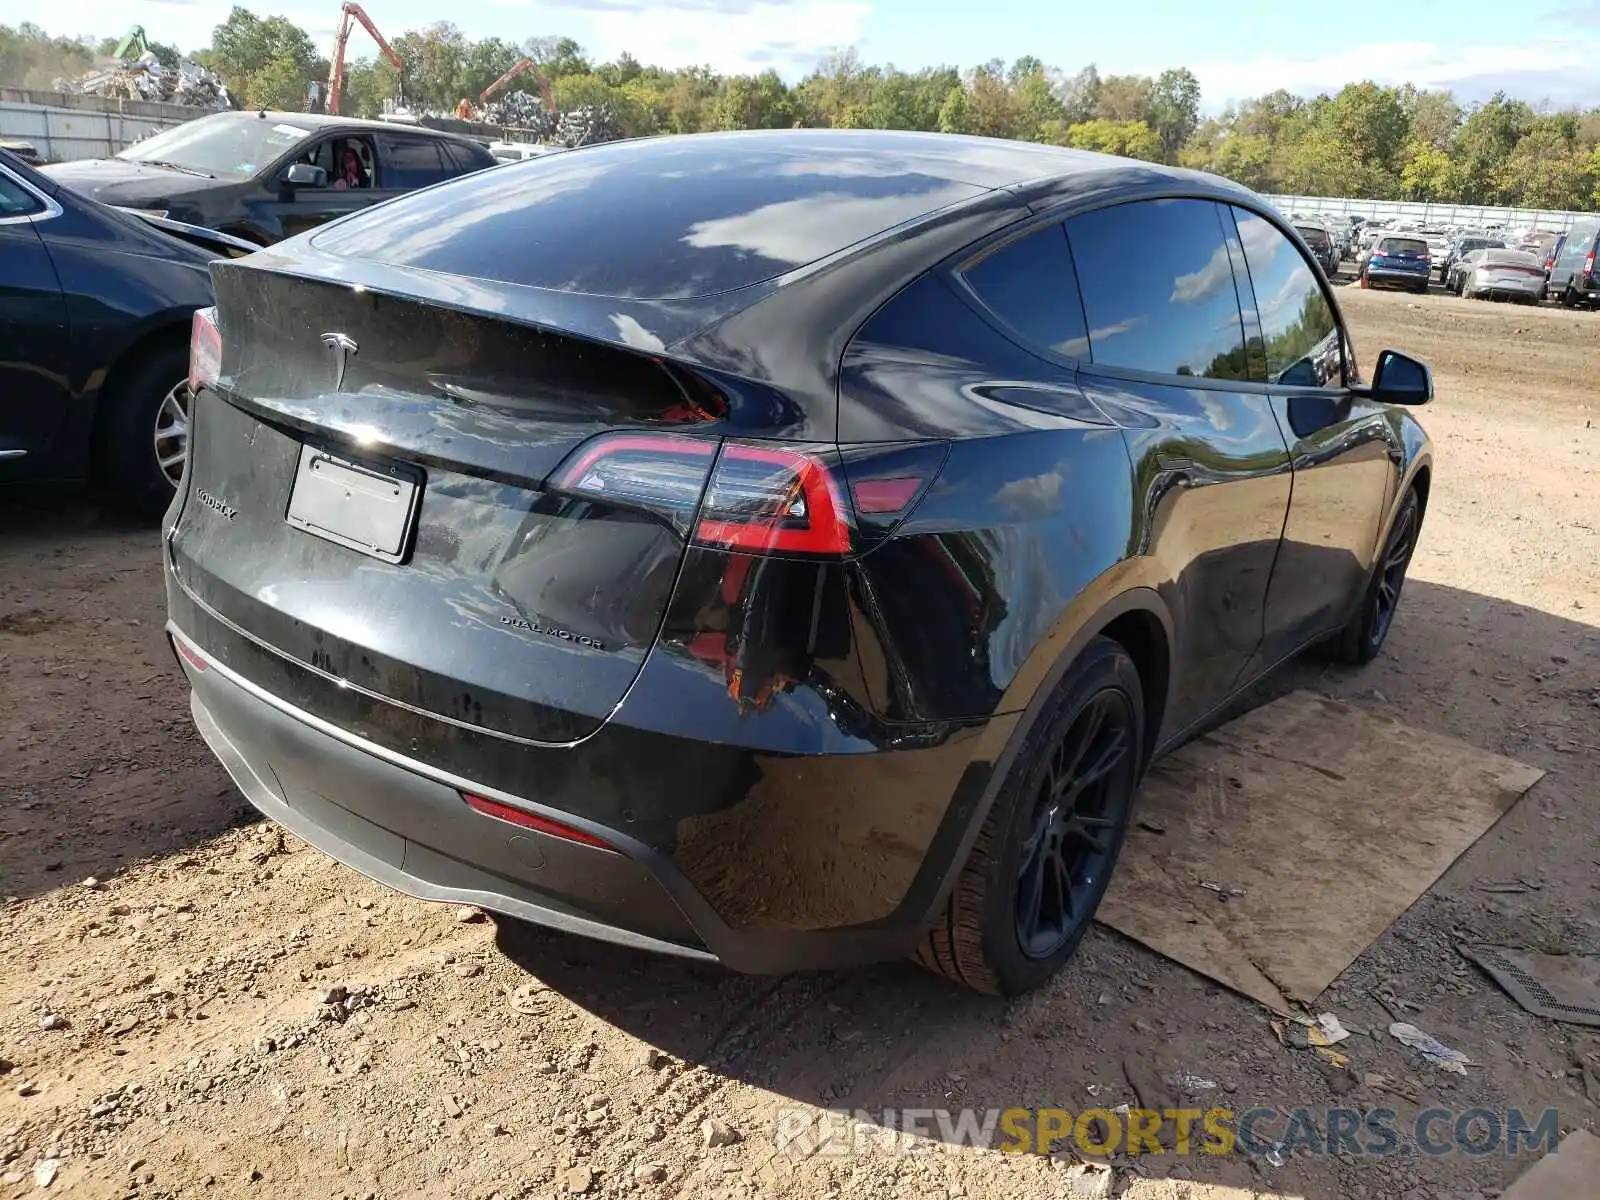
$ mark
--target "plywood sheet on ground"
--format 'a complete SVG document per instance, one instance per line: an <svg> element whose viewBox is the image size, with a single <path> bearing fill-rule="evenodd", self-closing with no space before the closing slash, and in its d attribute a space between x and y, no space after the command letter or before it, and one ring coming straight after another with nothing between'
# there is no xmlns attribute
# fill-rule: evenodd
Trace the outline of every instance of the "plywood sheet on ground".
<svg viewBox="0 0 1600 1200"><path fill-rule="evenodd" d="M1600 1195L1600 1139L1580 1129L1567 1134L1561 1141L1555 1153L1546 1155L1521 1176L1502 1195L1502 1200L1593 1200Z"/></svg>
<svg viewBox="0 0 1600 1200"><path fill-rule="evenodd" d="M1544 773L1537 768L1311 693L1295 691L1181 747L1154 768L1143 785L1125 849L1098 917L1102 922L1189 967L1282 1012L1294 1001L1309 1004ZM1241 894L1218 894L1203 883Z"/></svg>

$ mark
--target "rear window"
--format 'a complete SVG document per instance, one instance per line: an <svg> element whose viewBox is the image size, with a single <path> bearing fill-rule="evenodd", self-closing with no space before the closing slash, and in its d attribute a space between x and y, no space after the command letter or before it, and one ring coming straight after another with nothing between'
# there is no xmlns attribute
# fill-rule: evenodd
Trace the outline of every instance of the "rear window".
<svg viewBox="0 0 1600 1200"><path fill-rule="evenodd" d="M982 193L983 188L921 173L913 168L857 155L811 155L747 145L730 154L728 138L686 138L618 143L540 157L464 177L351 217L314 236L314 245L328 252L415 268L555 290L619 298L670 299L705 296L744 287L803 266L894 226Z"/></svg>
<svg viewBox="0 0 1600 1200"><path fill-rule="evenodd" d="M1428 247L1426 242L1421 239L1388 237L1381 240L1379 247L1379 254L1423 254L1428 252Z"/></svg>
<svg viewBox="0 0 1600 1200"><path fill-rule="evenodd" d="M1321 247L1328 245L1328 235L1324 229L1319 227L1296 226L1297 230L1310 246Z"/></svg>

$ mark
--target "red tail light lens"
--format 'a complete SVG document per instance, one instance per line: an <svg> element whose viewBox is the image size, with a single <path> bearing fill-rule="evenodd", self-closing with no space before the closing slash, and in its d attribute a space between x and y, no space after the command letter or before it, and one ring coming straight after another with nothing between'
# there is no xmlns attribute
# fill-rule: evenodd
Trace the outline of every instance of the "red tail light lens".
<svg viewBox="0 0 1600 1200"><path fill-rule="evenodd" d="M557 838L605 850L616 850L610 844L594 835L570 825L499 801L462 791L461 796L470 808L486 815Z"/></svg>
<svg viewBox="0 0 1600 1200"><path fill-rule="evenodd" d="M823 448L797 449L729 440L720 453L700 512L695 538L698 543L764 553L846 554L851 546L848 512L834 472L823 459Z"/></svg>
<svg viewBox="0 0 1600 1200"><path fill-rule="evenodd" d="M222 348L215 306L197 309L192 316L188 384L191 394L203 387L214 386L220 375Z"/></svg>
<svg viewBox="0 0 1600 1200"><path fill-rule="evenodd" d="M1584 267L1584 274L1592 274L1595 268L1596 258L1596 253L1592 249L1586 256Z"/></svg>
<svg viewBox="0 0 1600 1200"><path fill-rule="evenodd" d="M864 550L874 538L858 544L858 535L886 532L915 505L941 466L946 448L941 444L847 447L844 455L834 446L725 439L721 442L672 434L620 432L597 436L582 445L551 476L549 486L560 493L604 503L645 509L666 517L696 544L758 554L841 555Z"/></svg>

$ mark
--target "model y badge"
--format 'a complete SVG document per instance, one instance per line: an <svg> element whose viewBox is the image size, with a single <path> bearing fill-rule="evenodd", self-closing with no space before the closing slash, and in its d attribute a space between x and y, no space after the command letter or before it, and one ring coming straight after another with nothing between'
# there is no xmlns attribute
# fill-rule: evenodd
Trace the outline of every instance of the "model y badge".
<svg viewBox="0 0 1600 1200"><path fill-rule="evenodd" d="M358 344L344 333L338 332L328 332L321 335L321 341L335 356L335 372L334 391L341 391L349 359L357 355L359 351Z"/></svg>
<svg viewBox="0 0 1600 1200"><path fill-rule="evenodd" d="M236 519L237 510L205 489L200 489L195 493L200 502L230 520Z"/></svg>

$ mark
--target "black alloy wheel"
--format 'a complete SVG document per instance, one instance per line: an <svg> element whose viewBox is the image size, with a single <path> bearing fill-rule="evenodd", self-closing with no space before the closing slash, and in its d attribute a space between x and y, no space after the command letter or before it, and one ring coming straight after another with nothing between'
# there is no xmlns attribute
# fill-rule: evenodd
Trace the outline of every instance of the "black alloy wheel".
<svg viewBox="0 0 1600 1200"><path fill-rule="evenodd" d="M1327 643L1327 650L1336 660L1358 665L1370 662L1380 651L1392 626L1399 604L1408 567L1420 533L1421 505L1415 488L1408 491L1395 517L1382 554L1375 565L1361 608L1338 634Z"/></svg>
<svg viewBox="0 0 1600 1200"><path fill-rule="evenodd" d="M953 889L918 952L919 962L964 986L982 993L1016 995L1043 984L1072 956L1105 892L1130 822L1133 800L1147 754L1143 692L1137 668L1123 645L1103 637L1093 639L1067 670L1002 783Z"/></svg>
<svg viewBox="0 0 1600 1200"><path fill-rule="evenodd" d="M1079 928L1096 905L1114 859L1113 837L1131 800L1131 789L1120 785L1137 752L1131 708L1122 693L1110 688L1097 694L1081 712L1053 752L1038 791L1031 831L1023 847L1023 863L1018 875L1015 905L1016 934L1022 953L1032 960L1053 957Z"/></svg>

